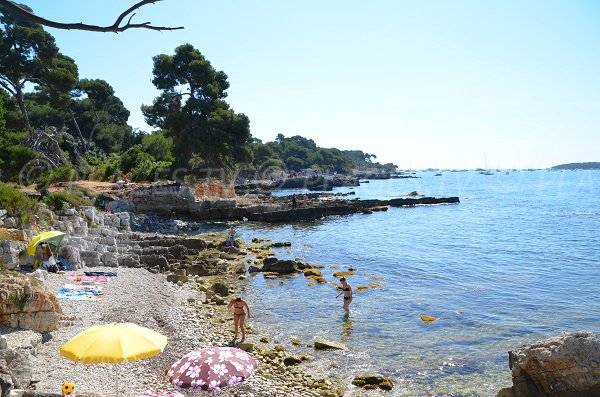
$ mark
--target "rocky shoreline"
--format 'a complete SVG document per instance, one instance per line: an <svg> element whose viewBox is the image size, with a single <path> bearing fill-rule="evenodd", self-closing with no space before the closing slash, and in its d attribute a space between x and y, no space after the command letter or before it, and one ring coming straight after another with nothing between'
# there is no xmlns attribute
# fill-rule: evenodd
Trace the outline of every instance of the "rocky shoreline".
<svg viewBox="0 0 600 397"><path fill-rule="evenodd" d="M51 216L53 228L68 233L59 254L76 267L73 271L116 271L118 276L106 284L104 299L91 302L60 300L58 304L54 295L67 281L69 273L49 274L38 269L34 274L38 281L24 282L0 271L0 385L3 391L2 397L21 397L14 389L27 389L27 395L42 397L58 396L63 381L75 381L77 391L86 395L107 396L115 392L115 374L119 375L122 396L136 396L148 392L176 391L166 380L163 371L183 355L196 348L227 345L233 337L231 315L224 307L230 297L240 293L239 282L249 273L261 272L272 278L301 272L315 282L322 282L318 268L299 261L277 260L270 249L280 243L265 242L260 239L233 247L225 246L224 237L211 232L200 237L133 232L142 217L152 230L180 230L184 225L178 220L117 211L125 203L115 203L111 214L92 207L65 210ZM223 396L262 397L281 396L378 396L393 387L391 380L377 375L356 374L354 380L331 378L326 369L312 364L312 356L292 354L294 341L281 345L270 340L267 330L254 329L250 322L246 344L239 346L255 356L261 363L254 377L241 385L219 392ZM536 343L509 353L514 385L499 392L498 397L551 397L596 396L600 391L600 343L592 333L575 333ZM98 323L131 321L168 335L169 342L165 351L157 356L117 367L75 364L61 357L58 348L79 332ZM31 259L22 256L27 241L38 231L0 228L0 259L8 269L25 269L31 265ZM370 199L359 204L372 211L382 211L392 204ZM328 341L315 341L315 349ZM184 390L177 390L185 395L195 395Z"/></svg>
<svg viewBox="0 0 600 397"><path fill-rule="evenodd" d="M206 294L198 289L196 283L170 283L164 274L153 274L142 268L117 268L118 275L105 285L105 296L101 301L89 302L61 300L63 322L68 322L55 330L44 334L47 340L42 344L43 335L38 333L4 328L2 332L12 349L24 346L32 352L32 371L31 376L36 392L59 394L63 381L68 380L75 383L77 392L84 392L107 396L115 394L115 373L119 375L120 394L124 396L140 395L147 391L158 393L177 391L190 396L195 394L185 390L177 389L166 381L163 371L185 354L194 349L215 346L226 346L232 338L232 327L231 316L222 305L206 303ZM116 366L75 364L59 355L59 348L76 334L93 325L110 322L132 322L158 331L169 337L169 341L163 353L150 358ZM285 349L269 343L267 336L257 334L250 325L247 344L243 347L260 360L260 365L254 377L240 385L230 389L225 388L218 395L227 396L333 396L340 395L327 379L305 373L293 367L288 368L282 363L286 356ZM49 274L45 284L50 291L56 291L67 282L67 274ZM114 268L98 267L89 270L114 272Z"/></svg>

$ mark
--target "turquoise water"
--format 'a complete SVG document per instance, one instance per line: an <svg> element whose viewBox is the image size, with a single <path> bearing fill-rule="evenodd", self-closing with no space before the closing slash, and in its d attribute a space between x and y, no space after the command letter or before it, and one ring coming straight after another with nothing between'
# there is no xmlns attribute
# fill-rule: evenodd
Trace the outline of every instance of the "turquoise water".
<svg viewBox="0 0 600 397"><path fill-rule="evenodd" d="M533 341L556 335L564 331L587 330L598 332L600 321L600 172L503 171L489 176L473 172L446 172L436 178L433 173L418 173L421 178L374 181L359 187L338 189L334 192L354 191L359 198L393 198L414 191L430 196L460 196L461 204L390 209L386 212L328 218L317 222L276 225L244 223L237 228L243 240L259 237L292 242L292 249L275 249L279 258L301 258L310 263L324 265L323 273L328 280L335 281L334 272L354 267L359 271L348 279L353 288L379 282L382 287L355 294L350 318L345 318L334 287L329 284L309 286L303 275L277 280L267 280L260 274L246 280L244 296L250 301L256 327L269 329L275 340L288 345L291 338L298 338L304 343L295 349L299 352L315 354L316 360L334 376L349 380L356 374L378 372L393 378L395 387L390 396L494 396L499 389L511 384L507 351ZM308 347L317 336L345 342L349 351L319 353ZM438 320L430 325L420 322L420 315L434 316ZM384 280L372 280L371 276L382 276Z"/></svg>

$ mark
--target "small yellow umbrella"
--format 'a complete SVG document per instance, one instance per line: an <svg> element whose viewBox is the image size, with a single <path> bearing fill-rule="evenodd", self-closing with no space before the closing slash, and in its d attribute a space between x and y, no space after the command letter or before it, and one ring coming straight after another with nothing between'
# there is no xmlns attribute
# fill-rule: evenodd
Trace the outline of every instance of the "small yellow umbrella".
<svg viewBox="0 0 600 397"><path fill-rule="evenodd" d="M60 354L70 360L87 364L119 364L125 361L129 362L153 356L162 352L167 343L167 337L153 330L131 323L110 323L94 326L81 332L60 348ZM117 381L117 397L118 395L118 379Z"/></svg>
<svg viewBox="0 0 600 397"><path fill-rule="evenodd" d="M29 256L34 256L37 248L38 244L45 242L54 246L57 250L65 235L65 233L58 231L47 231L49 232L44 232L32 238L32 239L27 248L27 252Z"/></svg>

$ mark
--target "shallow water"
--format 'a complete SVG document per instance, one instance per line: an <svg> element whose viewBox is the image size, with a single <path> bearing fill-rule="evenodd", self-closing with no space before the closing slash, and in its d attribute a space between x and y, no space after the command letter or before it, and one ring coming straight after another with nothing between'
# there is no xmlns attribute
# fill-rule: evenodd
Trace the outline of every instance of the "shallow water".
<svg viewBox="0 0 600 397"><path fill-rule="evenodd" d="M328 218L320 221L281 225L245 223L236 228L244 241L259 237L292 242L292 249L274 249L278 258L299 258L312 264L324 264L323 274L328 280L335 281L334 272L354 267L359 271L348 279L353 288L379 282L382 287L355 294L349 319L343 316L341 299L335 300L336 290L331 284L309 286L303 275L279 280L268 280L259 275L247 279L245 294L252 308L256 327L269 329L275 340L287 345L294 336L303 342L298 351L315 354L318 361L334 375L349 380L354 374L376 372L392 377L396 386L390 396L494 396L499 389L511 384L507 351L533 341L556 335L563 331L588 330L598 332L600 313L600 254L600 172L550 171L503 171L489 176L473 172L446 172L436 178L433 173L418 173L421 178L373 181L355 188L340 188L334 192L356 191L356 197L389 199L414 191L430 196L460 196L461 204L391 208L386 212ZM315 352L308 347L317 336L342 341L349 347L345 352ZM428 325L420 320L421 315L435 316L438 320ZM381 276L384 280L373 280L372 276Z"/></svg>

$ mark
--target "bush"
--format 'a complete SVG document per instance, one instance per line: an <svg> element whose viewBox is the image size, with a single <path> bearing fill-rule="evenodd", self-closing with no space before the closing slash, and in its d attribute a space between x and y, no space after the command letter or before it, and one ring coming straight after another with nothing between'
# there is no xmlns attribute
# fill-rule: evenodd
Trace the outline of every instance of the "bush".
<svg viewBox="0 0 600 397"><path fill-rule="evenodd" d="M173 149L173 139L170 137L166 137L163 132L159 131L142 137L141 148L143 151L151 155L154 159L158 161L173 162L175 159L172 153Z"/></svg>
<svg viewBox="0 0 600 397"><path fill-rule="evenodd" d="M123 173L121 169L121 161L119 156L115 154L111 154L107 159L101 161L97 161L94 165L93 169L89 176L89 180L104 181L109 181L113 182L117 180L122 177Z"/></svg>
<svg viewBox="0 0 600 397"><path fill-rule="evenodd" d="M43 201L50 207L54 210L61 210L69 207L90 206L92 205L92 201L84 195L83 191L79 189L73 189L69 188L62 191L51 193L44 197Z"/></svg>
<svg viewBox="0 0 600 397"><path fill-rule="evenodd" d="M53 183L57 182L74 181L79 179L78 173L74 170L72 166L62 166L51 170L44 173L36 179L36 186L38 190L48 186Z"/></svg>
<svg viewBox="0 0 600 397"><path fill-rule="evenodd" d="M4 183L0 183L0 209L5 209L10 217L16 217L20 219L22 224L30 224L33 219L33 216L37 214L40 208L39 203L35 200L31 198L26 194L16 189L12 186Z"/></svg>
<svg viewBox="0 0 600 397"><path fill-rule="evenodd" d="M22 145L22 142L26 137L28 133L20 132L0 131L0 171L1 169L0 178L5 181L17 181L20 170L31 160L36 158L40 155L33 150Z"/></svg>
<svg viewBox="0 0 600 397"><path fill-rule="evenodd" d="M129 174L131 181L152 181L159 172L164 169L169 169L172 163L169 161L156 161L153 156L143 151L140 145L135 145L121 155L121 168L125 174Z"/></svg>

